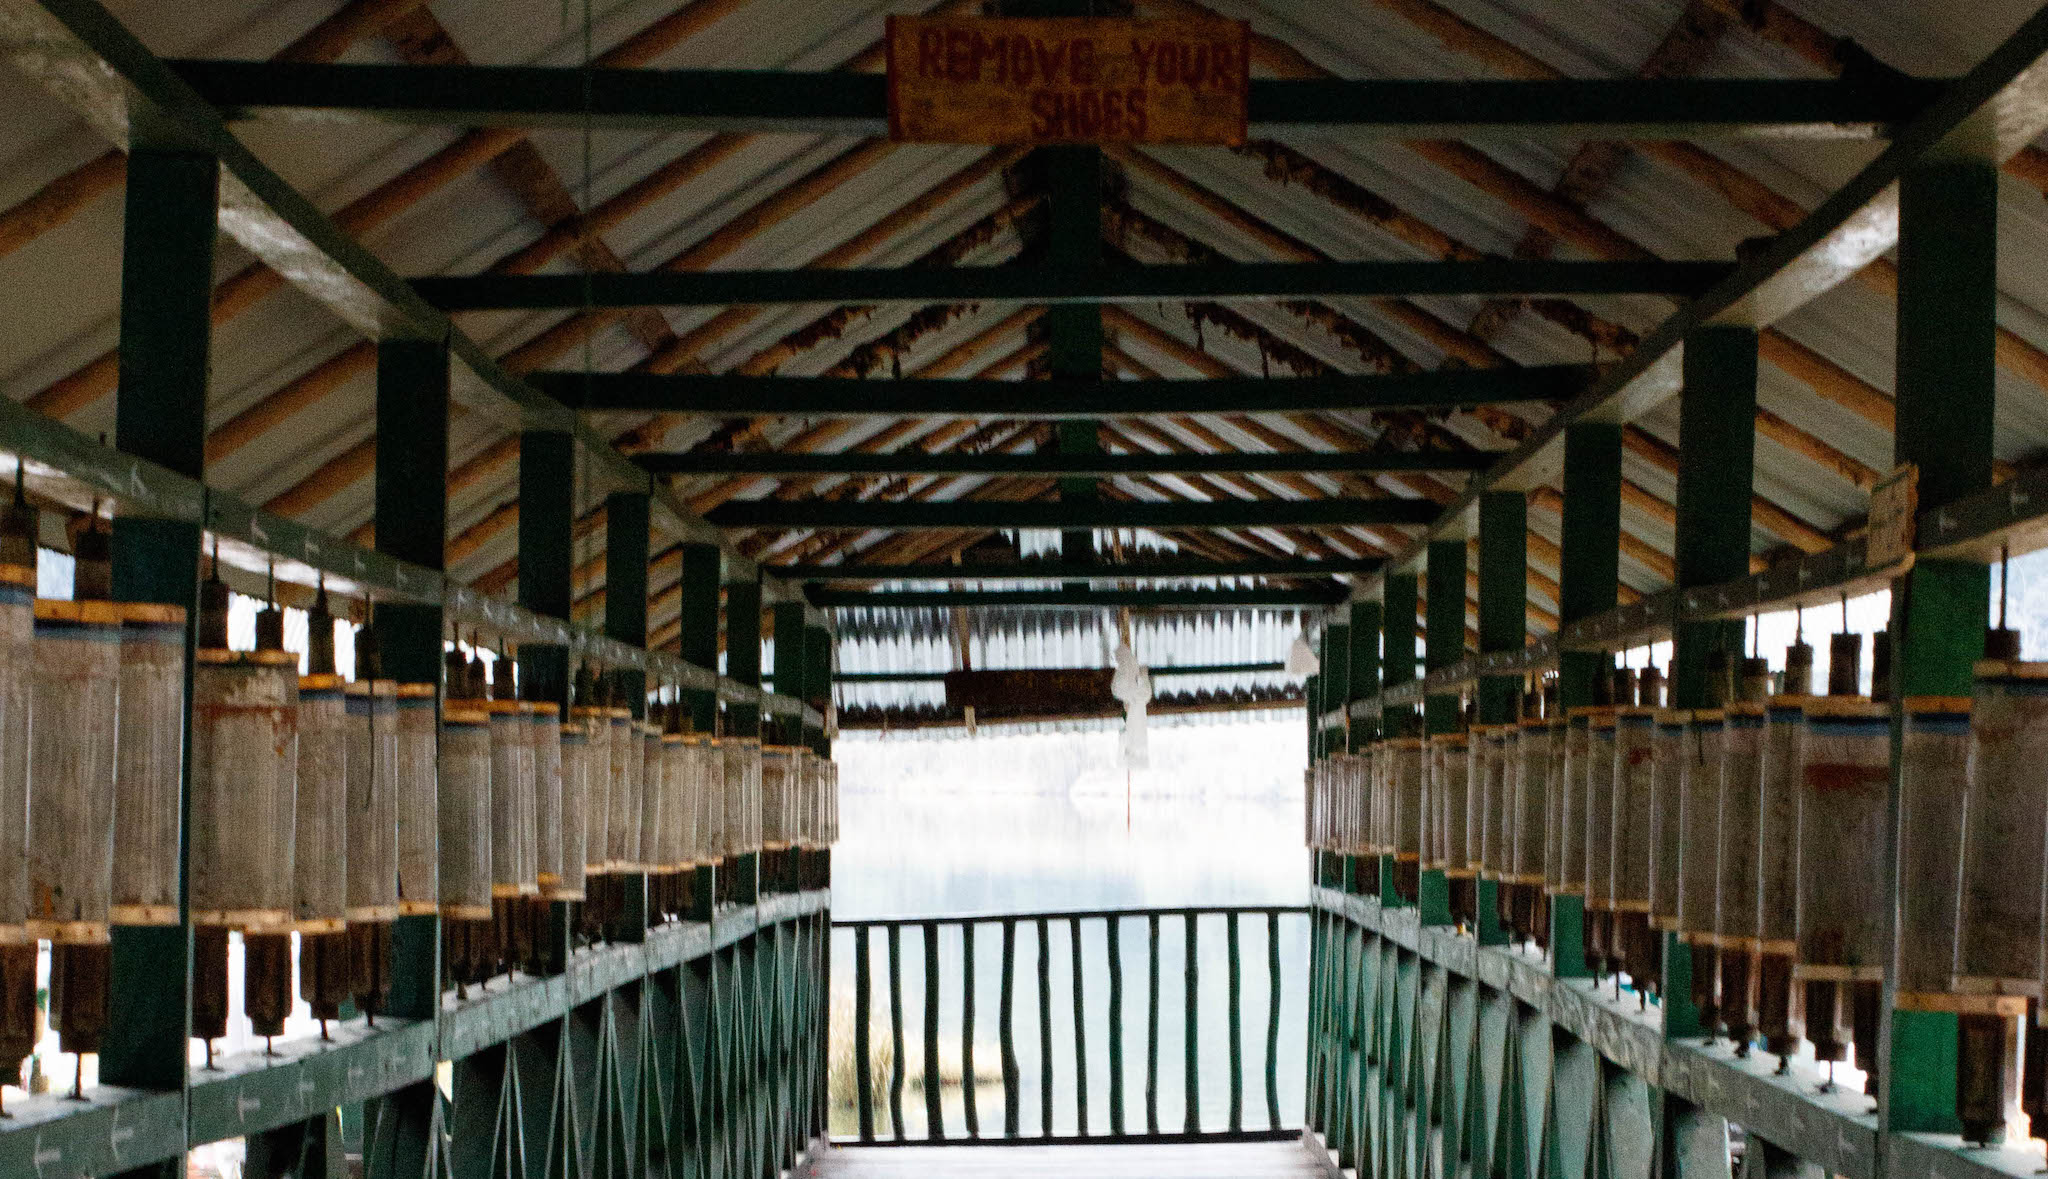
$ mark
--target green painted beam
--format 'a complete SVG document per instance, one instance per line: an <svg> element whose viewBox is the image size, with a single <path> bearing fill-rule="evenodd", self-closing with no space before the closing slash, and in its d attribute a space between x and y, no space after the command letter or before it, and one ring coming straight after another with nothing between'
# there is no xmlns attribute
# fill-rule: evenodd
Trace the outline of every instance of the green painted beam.
<svg viewBox="0 0 2048 1179"><path fill-rule="evenodd" d="M885 78L871 74L728 70L579 69L565 67L353 65L186 59L169 63L183 78L231 119L308 117L465 126L507 125L887 136ZM1624 78L1486 82L1431 80L1252 80L1247 99L1252 135L1335 133L1437 138L1493 134L1606 139L1740 138L1863 139L1884 135L1939 94L1939 81L1900 78L1881 88L1844 80Z"/></svg>
<svg viewBox="0 0 2048 1179"><path fill-rule="evenodd" d="M1517 369L1451 369L1419 374L1189 380L1102 381L1084 377L1058 383L987 380L848 379L684 374L543 372L529 376L535 385L574 409L703 413L723 416L950 417L1056 420L1167 414L1312 412L1370 409L1441 409L1488 404L1570 400L1598 375L1589 365L1551 365ZM1043 460L1044 456L820 456L810 456L820 464L856 460L894 471L894 464L927 462L940 469ZM1175 469L1202 456L1140 456L1143 461ZM685 457L653 459L654 468L696 473ZM732 458L735 463L786 461L770 454ZM1311 463L1328 460L1291 454L1286 459Z"/></svg>
<svg viewBox="0 0 2048 1179"><path fill-rule="evenodd" d="M729 501L706 517L721 528L865 530L1138 528L1159 529L1236 529L1274 527L1340 527L1356 525L1387 526L1427 522L1436 512L1430 501L1389 497L1384 499L1224 500L1201 502L1104 502L1096 504L1041 502L959 501L927 502L791 500Z"/></svg>
<svg viewBox="0 0 2048 1179"><path fill-rule="evenodd" d="M1382 564L1377 558L1287 558L1218 560L1203 558L1159 558L1123 563L1094 564L1059 561L980 562L951 565L936 563L890 564L846 563L842 564L770 566L776 575L799 581L880 581L1093 580L1139 580L1253 577L1317 577L1376 573Z"/></svg>
<svg viewBox="0 0 2048 1179"><path fill-rule="evenodd" d="M847 591L822 589L810 590L811 601L820 608L855 607L871 608L1032 606L1047 607L1178 609L1211 609L1327 606L1344 599L1339 588L1096 589L1063 587L1038 590Z"/></svg>
<svg viewBox="0 0 2048 1179"><path fill-rule="evenodd" d="M1493 451L1315 452L1236 452L1224 454L1103 453L1067 454L1049 450L1026 454L925 452L795 454L783 452L643 452L634 457L650 473L673 475L868 476L916 475L1054 478L1076 474L1103 477L1167 474L1361 474L1424 472L1456 473L1482 470L1499 455ZM1036 384L1026 387L1052 394L1052 386ZM771 566L767 571L782 577L785 567ZM1115 386L1105 386L1105 395L1122 392ZM1001 416L1014 420L1020 415L1005 412Z"/></svg>
<svg viewBox="0 0 2048 1179"><path fill-rule="evenodd" d="M698 307L735 305L1001 303L1069 303L1477 296L1496 297L1654 295L1693 297L1729 276L1733 267L1720 262L1479 259L1467 261L1396 261L1117 266L1097 263L1073 267L1034 265L842 269L671 271L589 274L440 276L415 278L412 285L421 298L443 311L562 310L590 307Z"/></svg>

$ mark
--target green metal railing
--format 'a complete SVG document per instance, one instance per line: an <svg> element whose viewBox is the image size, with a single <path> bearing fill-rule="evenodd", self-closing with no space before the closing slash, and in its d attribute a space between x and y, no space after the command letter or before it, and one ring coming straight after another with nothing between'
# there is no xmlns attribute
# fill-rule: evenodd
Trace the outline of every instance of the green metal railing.
<svg viewBox="0 0 2048 1179"><path fill-rule="evenodd" d="M1302 935L1309 910L1296 906L1063 911L834 921L835 952L852 958L851 1075L836 1079L832 1102L853 1107L857 1132L837 1140L865 1144L1037 1141L1138 1142L1263 1139L1295 1135L1281 1107L1280 1060L1300 1025L1282 1019L1287 935ZM1125 1045L1137 1012L1126 1008L1125 937L1135 929L1144 937L1143 1094L1132 1095ZM1001 1111L982 1110L976 1056L978 1021L993 988ZM1178 1126L1162 1124L1162 1018L1179 1019L1182 1111ZM905 1093L909 1082L904 1010L921 1002L922 1135L905 1118ZM1180 934L1182 989L1177 1018L1162 1008L1162 927ZM1224 962L1222 1020L1204 1019L1203 949L1220 933ZM1254 1085L1262 1081L1263 1125L1247 1126L1246 1020L1264 1028L1262 1059L1253 1062ZM1242 947L1248 925L1264 940L1264 996L1246 994ZM1203 1069L1219 1065L1227 1067L1227 1112L1219 1124L1203 1115ZM1029 951L1037 1009L1020 1016L1019 954ZM874 1015L887 1006L887 1077L878 1079ZM999 970L977 970L977 941L1000 942ZM1071 1023L1055 1034L1055 979L1071 1000ZM1091 1120L1090 1085L1105 1083L1107 1120ZM958 1063L956 1120L947 1116L950 1062ZM1106 1068L1090 1060L1091 1028L1106 1039ZM921 977L906 987L905 966L911 955L921 955ZM1019 1037L1036 1034L1036 1061L1019 1056ZM876 957L881 957L886 992L876 1000ZM957 1003L942 1015L942 995L957 983ZM1026 1126L1027 1103L1035 1098L1036 1127ZM1037 1075L1034 1095L1027 1084L1027 1063ZM1064 954L1052 935L1065 930Z"/></svg>
<svg viewBox="0 0 2048 1179"><path fill-rule="evenodd" d="M1528 947L1485 944L1411 904L1387 905L1368 893L1369 860L1346 872L1338 856L1321 855L1322 886L1312 892L1312 953L1306 1122L1342 1166L1383 1179L1780 1179L1825 1175L1849 1179L2023 1179L2041 1171L2038 1144L1975 1147L1952 1134L1906 1133L1881 1125L1876 1100L1847 1075L1833 1078L1808 1059L1783 1059L1670 1026L1657 1003L1611 980L1557 973L1542 954Z"/></svg>

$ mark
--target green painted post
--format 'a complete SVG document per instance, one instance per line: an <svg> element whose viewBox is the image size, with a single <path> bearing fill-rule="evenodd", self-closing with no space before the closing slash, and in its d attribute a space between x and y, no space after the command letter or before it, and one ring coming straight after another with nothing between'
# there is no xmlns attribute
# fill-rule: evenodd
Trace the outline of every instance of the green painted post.
<svg viewBox="0 0 2048 1179"><path fill-rule="evenodd" d="M1418 587L1414 573L1389 573L1380 588L1380 678L1389 689L1415 680L1415 611ZM1380 708L1380 735L1386 737L1414 737L1415 711L1411 706ZM1383 854L1380 858L1379 885L1380 904L1393 908L1414 903L1415 897L1404 897L1394 885L1394 856ZM1465 587L1459 586L1458 597L1463 600Z"/></svg>
<svg viewBox="0 0 2048 1179"><path fill-rule="evenodd" d="M963 1119L968 1136L977 1140L980 1136L977 1102L977 1080L974 1055L976 1032L976 985L975 946L977 926L972 920L959 923L962 941L961 969L962 985L962 1023L961 1056Z"/></svg>
<svg viewBox="0 0 2048 1179"><path fill-rule="evenodd" d="M120 330L121 358L115 429L117 448L196 479L203 478L210 341L209 309L216 233L218 164L211 155L138 146L130 154L125 213ZM192 955L188 905L190 781L188 718L180 790L180 913L174 925L113 927L109 964L109 1020L98 1064L103 1083L141 1089L177 1092L186 1085ZM185 685L189 697L201 540L199 527L188 521L121 516L113 522L113 593L118 600L179 605L187 611ZM149 1175L182 1175L182 1159L149 1168Z"/></svg>
<svg viewBox="0 0 2048 1179"><path fill-rule="evenodd" d="M1462 540L1434 541L1428 546L1426 561L1426 665L1430 671L1454 666L1466 657L1466 545ZM1450 907L1449 884L1443 869L1426 869L1419 874L1418 905L1424 925L1449 925L1455 920ZM1425 727L1430 737L1458 732L1462 725L1459 695L1436 693L1425 696Z"/></svg>
<svg viewBox="0 0 2048 1179"><path fill-rule="evenodd" d="M1751 549L1750 503L1753 483L1757 363L1755 330L1738 327L1714 327L1697 331L1686 341L1680 409L1680 445L1674 554L1678 586L1688 588L1715 584L1745 576ZM1743 643L1741 621L1683 623L1678 627L1671 670L1673 706L1683 709L1705 708L1713 701L1704 665L1716 650L1738 657ZM1691 982L1697 971L1714 969L1710 954L1700 953L1668 932L1665 936L1664 1031L1671 1038L1706 1034L1701 1013L1693 1002Z"/></svg>
<svg viewBox="0 0 2048 1179"><path fill-rule="evenodd" d="M1052 1137L1054 1130L1054 1074L1052 1064L1052 1050L1049 922L1040 917L1035 921L1039 1043L1041 1136Z"/></svg>
<svg viewBox="0 0 2048 1179"><path fill-rule="evenodd" d="M1002 939L998 1021L998 1028L1004 1103L1004 1137L1013 1139L1020 1136L1019 1116L1021 1103L1020 1070L1015 1046L1014 1015L1016 924L1014 919L1004 919L1001 926Z"/></svg>
<svg viewBox="0 0 2048 1179"><path fill-rule="evenodd" d="M1525 646L1527 631L1527 499L1522 492L1495 491L1482 494L1479 505L1479 637L1481 654L1513 653ZM1485 725L1510 725L1518 720L1521 679L1517 676L1484 676L1478 681L1478 721ZM1511 938L1499 919L1498 881L1481 877L1477 887L1478 939L1482 945L1506 945Z"/></svg>
<svg viewBox="0 0 2048 1179"><path fill-rule="evenodd" d="M449 361L446 342L388 338L378 344L377 379L378 446L375 473L375 543L378 551L436 571L444 567L447 526L447 505ZM393 927L393 973L388 1013L399 1018L432 1019L438 1014L441 977L439 917L402 915ZM401 683L441 683L444 615L440 605L393 605L380 606L376 621L385 676ZM417 1112L423 1102L406 1102L395 1108ZM414 1141L416 1136L407 1131L401 1140Z"/></svg>
<svg viewBox="0 0 2048 1179"><path fill-rule="evenodd" d="M1741 327L1715 327L1697 330L1686 342L1680 403L1680 451L1677 494L1674 561L1680 588L1712 585L1746 576L1751 552L1750 506L1754 466L1757 360L1755 330ZM1715 649L1740 655L1743 625L1739 622L1690 623L1679 626L1673 661L1673 701L1680 708L1706 708L1709 700L1703 665Z"/></svg>
<svg viewBox="0 0 2048 1179"><path fill-rule="evenodd" d="M724 590L726 604L724 613L726 676L746 686L759 687L761 680L761 584L757 570L748 576L727 578ZM735 898L744 903L756 900L762 891L780 891L783 885L779 872L788 855L777 854L772 872L763 853L750 853L741 857L736 867ZM752 704L734 704L727 707L726 728L730 736L764 738L760 708Z"/></svg>
<svg viewBox="0 0 2048 1179"><path fill-rule="evenodd" d="M805 603L800 602L778 602L772 609L775 688L779 694L801 700L805 697L808 677L805 666L808 638ZM818 887L812 879L811 861L824 853L791 853L795 863L793 887L800 889ZM790 727L789 743L810 745L816 751L812 736L798 718L782 722Z"/></svg>
<svg viewBox="0 0 2048 1179"><path fill-rule="evenodd" d="M1917 467L1920 510L1939 508L1991 485L1997 283L1997 168L1990 161L1955 160L1922 166L1906 174L1900 185L1899 290L1897 304L1897 412L1894 461ZM1952 894L1928 886L1924 870L1900 856L1901 784L1897 767L1907 698L1970 695L1973 661L1981 656L1988 617L1988 568L1964 562L1921 561L1893 585L1894 766L1890 797L1895 871L1887 875L1891 908L1904 929L1952 919ZM1896 1132L1957 1132L1959 1017L1948 1011L1909 1009L1905 996L1893 994L1901 979L1887 975L1887 1020L1879 1057L1880 1128Z"/></svg>
<svg viewBox="0 0 2048 1179"><path fill-rule="evenodd" d="M376 453L374 531L378 551L429 569L442 570L445 556L448 452L449 360L446 342L392 337L378 343L376 409L379 443ZM399 916L393 924L391 987L385 1013L398 1018L435 1021L441 1009L440 919L435 914ZM444 611L437 605L390 604L378 608L376 624L384 676L401 683L441 684ZM430 1082L400 1091L379 1103L378 1121L393 1153L389 1174L421 1175L438 1153L439 1092Z"/></svg>
<svg viewBox="0 0 2048 1179"><path fill-rule="evenodd" d="M715 545L695 542L681 545L678 613L680 658L691 665L716 669L719 622L719 589L723 556ZM694 873L691 900L693 920L708 922L715 908L728 869L721 864L699 867ZM708 734L716 733L717 703L715 691L689 688L682 697L693 732Z"/></svg>
<svg viewBox="0 0 2048 1179"><path fill-rule="evenodd" d="M1068 924L1071 993L1075 1055L1075 1097L1077 1133L1084 1138L1088 1133L1088 1064L1086 1034L1085 1000L1081 919L1073 916Z"/></svg>
<svg viewBox="0 0 2048 1179"><path fill-rule="evenodd" d="M871 1067L870 1024L871 964L869 926L861 925L854 929L855 1004L853 1020L854 1062L856 1089L857 1129L861 1142L872 1142L874 1138L874 1118Z"/></svg>
<svg viewBox="0 0 2048 1179"><path fill-rule="evenodd" d="M1566 429L1563 484L1562 565L1560 580L1560 620L1565 624L1610 611L1618 602L1620 533L1621 427L1604 424L1578 424ZM1560 977L1588 977L1593 973L1584 959L1583 897L1559 894L1552 898L1549 945L1553 972ZM1563 710L1593 705L1596 682L1610 659L1601 652L1567 651L1560 656L1559 703Z"/></svg>
<svg viewBox="0 0 2048 1179"><path fill-rule="evenodd" d="M1239 915L1233 910L1226 915L1226 937L1228 968L1227 979L1227 1025L1229 1068L1229 1101L1228 1128L1233 1134L1243 1130L1243 1077L1241 1015L1241 980Z"/></svg>
<svg viewBox="0 0 2048 1179"><path fill-rule="evenodd" d="M637 648L645 648L647 635L647 587L650 528L650 498L646 493L620 492L607 496L605 632L608 637ZM616 942L643 942L651 920L645 872L614 872L608 880L620 900L606 938ZM635 719L644 719L646 712L646 673L636 668L612 669Z"/></svg>
<svg viewBox="0 0 2048 1179"><path fill-rule="evenodd" d="M892 1050L889 1104L894 1139L901 1143L906 1137L902 1106L905 1075L905 1044L903 1028L903 999L900 962L901 954L901 926L893 923L888 926L888 978Z"/></svg>
<svg viewBox="0 0 2048 1179"><path fill-rule="evenodd" d="M1197 1134L1201 1129L1200 1089L1199 1084L1198 917L1192 910L1184 918L1184 992L1183 999L1184 1029L1184 1133Z"/></svg>
<svg viewBox="0 0 2048 1179"><path fill-rule="evenodd" d="M567 432L528 432L521 434L519 477L521 511L518 522L518 591L520 603L538 614L567 621L572 601L573 523L575 514L574 439ZM558 645L522 644L518 653L520 683L527 699L556 704L561 718L568 719L570 675L568 651ZM566 970L573 924L572 901L550 901L543 944L538 949L534 964L543 975L559 974Z"/></svg>
<svg viewBox="0 0 2048 1179"><path fill-rule="evenodd" d="M924 1097L926 1116L926 1135L930 1140L939 1141L945 1138L943 1117L939 1017L939 945L937 922L922 922L924 1015L923 1034L923 1073L920 1086Z"/></svg>
<svg viewBox="0 0 2048 1179"><path fill-rule="evenodd" d="M1351 642L1348 621L1336 621L1349 615L1337 614L1324 626L1320 654L1322 674L1330 686L1324 708L1324 712L1336 711L1347 715L1351 699L1349 661ZM1333 854L1324 854L1324 886L1349 891L1353 885L1350 857ZM1320 748L1325 759L1348 751L1348 721L1341 721L1335 726L1322 730Z"/></svg>
<svg viewBox="0 0 2048 1179"><path fill-rule="evenodd" d="M1267 936L1268 1011L1265 1062L1265 1089L1269 1129L1278 1131L1281 1126L1281 1119L1277 1078L1277 1059L1280 1041L1280 1007L1282 984L1279 938L1279 913L1268 913Z"/></svg>
<svg viewBox="0 0 2048 1179"><path fill-rule="evenodd" d="M1148 944L1148 989L1146 1086L1145 1090L1147 1134L1159 1134L1159 1109L1158 1104L1160 1021L1160 921L1157 913L1147 914Z"/></svg>
<svg viewBox="0 0 2048 1179"><path fill-rule="evenodd" d="M1346 711L1350 716L1352 703L1378 695L1381 675L1380 647L1382 624L1382 608L1380 602L1362 600L1351 603L1349 610L1350 651L1347 660L1350 681ZM1357 856L1346 857L1349 890L1355 894L1377 894L1379 863ZM1379 717L1375 715L1352 719L1348 729L1350 752L1362 753L1378 735Z"/></svg>
<svg viewBox="0 0 2048 1179"><path fill-rule="evenodd" d="M1108 971L1108 1028L1109 1102L1110 1133L1120 1136L1126 1132L1124 1104L1123 1008L1122 995L1123 970L1120 937L1121 918L1111 915L1105 922L1106 952Z"/></svg>

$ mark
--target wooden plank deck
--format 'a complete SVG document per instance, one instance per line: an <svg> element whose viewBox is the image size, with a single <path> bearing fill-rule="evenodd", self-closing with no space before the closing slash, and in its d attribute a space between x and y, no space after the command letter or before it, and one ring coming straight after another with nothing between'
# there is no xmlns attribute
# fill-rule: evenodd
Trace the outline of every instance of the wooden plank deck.
<svg viewBox="0 0 2048 1179"><path fill-rule="evenodd" d="M1328 1174L1300 1141L1142 1145L1061 1144L1038 1146L882 1147L838 1147L822 1153L809 1173L817 1179L1132 1179L1323 1179Z"/></svg>

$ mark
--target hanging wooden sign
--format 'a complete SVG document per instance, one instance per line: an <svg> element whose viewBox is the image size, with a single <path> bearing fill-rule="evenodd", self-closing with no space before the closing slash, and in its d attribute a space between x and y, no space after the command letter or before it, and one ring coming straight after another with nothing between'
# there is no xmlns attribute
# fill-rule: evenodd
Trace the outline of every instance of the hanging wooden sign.
<svg viewBox="0 0 2048 1179"><path fill-rule="evenodd" d="M1024 143L1161 143L1239 145L1246 137L1249 33L1245 22L1219 19L1114 19L938 18L891 16L886 39L891 138L898 141L991 144Z"/></svg>

